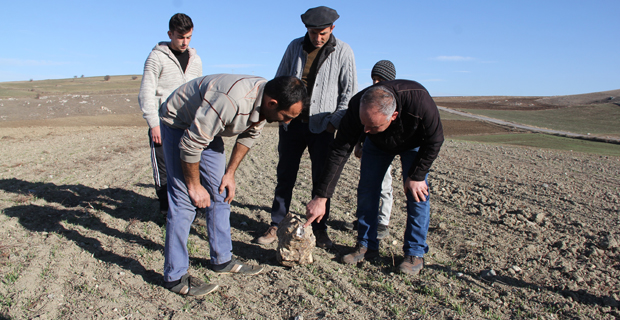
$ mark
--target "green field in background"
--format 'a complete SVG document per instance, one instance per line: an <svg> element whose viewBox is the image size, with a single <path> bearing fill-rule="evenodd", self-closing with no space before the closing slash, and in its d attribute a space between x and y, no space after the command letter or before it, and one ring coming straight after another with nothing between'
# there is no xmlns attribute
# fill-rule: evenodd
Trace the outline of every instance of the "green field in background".
<svg viewBox="0 0 620 320"><path fill-rule="evenodd" d="M451 137L449 139L471 141L485 143L501 144L560 150L604 155L620 157L620 145L608 143L561 137L543 134L529 133L522 133L518 134L504 134L477 136L461 136Z"/></svg>
<svg viewBox="0 0 620 320"><path fill-rule="evenodd" d="M577 106L558 109L528 111L506 110L496 110L462 109L462 110L473 114L477 114L499 119L538 127L584 134L588 134L620 136L620 106L611 103L587 106Z"/></svg>

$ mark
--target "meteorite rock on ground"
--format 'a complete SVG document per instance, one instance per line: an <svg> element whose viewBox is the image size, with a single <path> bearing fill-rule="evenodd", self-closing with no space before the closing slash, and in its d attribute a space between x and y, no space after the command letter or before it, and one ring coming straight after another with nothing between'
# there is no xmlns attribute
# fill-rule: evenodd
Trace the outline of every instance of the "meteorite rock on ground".
<svg viewBox="0 0 620 320"><path fill-rule="evenodd" d="M298 264L308 264L313 262L312 251L316 244L316 239L313 233L311 225L305 228L303 226L303 221L293 214L289 213L281 223L279 224L277 233L278 237L278 246L276 252L278 262L285 266L291 267Z"/></svg>

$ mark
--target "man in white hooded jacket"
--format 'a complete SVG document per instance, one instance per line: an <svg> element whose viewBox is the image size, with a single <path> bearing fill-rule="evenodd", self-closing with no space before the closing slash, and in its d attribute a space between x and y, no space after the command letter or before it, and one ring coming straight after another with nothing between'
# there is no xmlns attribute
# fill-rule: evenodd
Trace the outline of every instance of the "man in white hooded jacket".
<svg viewBox="0 0 620 320"><path fill-rule="evenodd" d="M160 205L160 212L165 216L168 210L167 185L166 167L164 159L160 126L159 111L161 104L167 99L169 95L181 85L195 78L202 76L202 62L195 49L189 47L193 30L193 23L190 17L180 12L170 18L168 35L171 42L160 42L153 49L146 60L138 98L140 107L149 127L148 135L151 148L151 160L156 191Z"/></svg>

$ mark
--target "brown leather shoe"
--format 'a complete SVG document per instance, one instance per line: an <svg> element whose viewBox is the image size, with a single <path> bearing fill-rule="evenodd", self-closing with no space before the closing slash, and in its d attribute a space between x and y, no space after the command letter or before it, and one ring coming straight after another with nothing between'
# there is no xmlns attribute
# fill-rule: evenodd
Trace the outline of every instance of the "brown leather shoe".
<svg viewBox="0 0 620 320"><path fill-rule="evenodd" d="M277 233L278 226L270 226L267 230L262 236L257 238L256 241L259 244L263 245L267 245L273 243L273 242L278 240Z"/></svg>
<svg viewBox="0 0 620 320"><path fill-rule="evenodd" d="M403 262L399 265L400 272L405 273L411 275L417 275L423 268L424 264L424 260L422 257L410 256L405 256L405 258Z"/></svg>
<svg viewBox="0 0 620 320"><path fill-rule="evenodd" d="M379 257L379 250L371 250L358 243L355 248L355 250L351 253L346 255L342 257L342 262L348 264L356 264L365 260L373 259Z"/></svg>
<svg viewBox="0 0 620 320"><path fill-rule="evenodd" d="M329 237L327 233L327 230L317 230L313 232L316 238L316 246L322 248L327 249L331 249L333 245L333 243Z"/></svg>

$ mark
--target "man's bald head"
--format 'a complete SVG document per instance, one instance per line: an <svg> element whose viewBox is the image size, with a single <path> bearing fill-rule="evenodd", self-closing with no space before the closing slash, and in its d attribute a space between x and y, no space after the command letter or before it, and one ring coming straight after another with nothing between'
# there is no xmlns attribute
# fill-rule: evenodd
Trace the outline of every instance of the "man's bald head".
<svg viewBox="0 0 620 320"><path fill-rule="evenodd" d="M373 86L363 94L360 103L360 119L364 127L364 133L374 134L385 131L389 126L393 120L395 120L398 114L396 110L396 103L395 98L391 91L383 86Z"/></svg>

